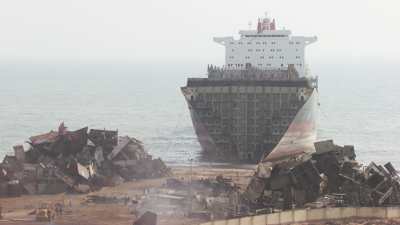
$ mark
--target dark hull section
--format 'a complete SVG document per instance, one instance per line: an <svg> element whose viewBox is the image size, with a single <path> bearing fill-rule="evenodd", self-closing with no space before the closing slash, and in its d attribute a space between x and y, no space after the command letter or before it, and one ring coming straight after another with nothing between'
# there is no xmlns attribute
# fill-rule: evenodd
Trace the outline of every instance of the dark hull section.
<svg viewBox="0 0 400 225"><path fill-rule="evenodd" d="M216 80L204 78L206 79L189 79L187 86L181 89L188 104L194 128L205 157L213 161L246 162L258 163L263 155L270 152L277 144L301 107L311 94L313 89L307 80L280 81L234 80Z"/></svg>
<svg viewBox="0 0 400 225"><path fill-rule="evenodd" d="M206 126L205 125L201 120L199 115L197 114L195 110L193 110L191 106L189 106L190 108L190 114L197 138L206 157L207 156L213 158L213 156L216 156L218 152L217 150L217 146L212 138L209 133ZM188 104L190 105L190 101Z"/></svg>

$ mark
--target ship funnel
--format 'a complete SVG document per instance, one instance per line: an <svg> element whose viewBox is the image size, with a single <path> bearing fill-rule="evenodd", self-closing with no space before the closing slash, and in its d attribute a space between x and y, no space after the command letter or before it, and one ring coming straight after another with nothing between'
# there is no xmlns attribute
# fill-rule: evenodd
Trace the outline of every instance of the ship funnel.
<svg viewBox="0 0 400 225"><path fill-rule="evenodd" d="M270 30L270 20L267 16L267 13L264 19L263 18L262 26L262 30Z"/></svg>

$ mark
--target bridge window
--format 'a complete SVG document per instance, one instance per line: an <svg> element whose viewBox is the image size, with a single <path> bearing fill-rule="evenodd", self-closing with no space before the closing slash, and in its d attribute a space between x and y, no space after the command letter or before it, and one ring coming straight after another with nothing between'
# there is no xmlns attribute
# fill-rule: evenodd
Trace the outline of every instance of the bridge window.
<svg viewBox="0 0 400 225"><path fill-rule="evenodd" d="M245 35L245 37L289 37L286 35L261 35L257 34L259 35Z"/></svg>

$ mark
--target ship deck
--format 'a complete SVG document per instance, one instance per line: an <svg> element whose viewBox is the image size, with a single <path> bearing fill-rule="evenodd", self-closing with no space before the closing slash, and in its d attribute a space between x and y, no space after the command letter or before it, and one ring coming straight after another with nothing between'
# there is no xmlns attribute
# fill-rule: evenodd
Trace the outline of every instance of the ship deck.
<svg viewBox="0 0 400 225"><path fill-rule="evenodd" d="M280 87L311 87L310 80L306 79L286 80L255 80L233 79L219 79L199 78L188 78L187 83L187 87L205 87L209 86L213 87L218 86L259 86Z"/></svg>

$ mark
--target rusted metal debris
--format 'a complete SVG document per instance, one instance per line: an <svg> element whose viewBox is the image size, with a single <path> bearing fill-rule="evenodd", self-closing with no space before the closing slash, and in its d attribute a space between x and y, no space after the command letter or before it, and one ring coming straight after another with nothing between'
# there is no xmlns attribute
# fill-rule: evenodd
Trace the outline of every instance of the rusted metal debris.
<svg viewBox="0 0 400 225"><path fill-rule="evenodd" d="M230 179L229 179L220 175L214 178L204 178L188 181L172 178L167 179L165 184L160 188L151 188L144 192L147 193L139 200L136 209L139 214L143 213L150 210L160 215L166 215L171 216L178 215L208 220L212 219L223 219L238 216L242 205L240 199L240 188Z"/></svg>
<svg viewBox="0 0 400 225"><path fill-rule="evenodd" d="M47 133L30 137L28 142L30 147L26 152L21 144L14 147L15 156L6 156L0 164L0 196L17 196L23 194L51 194L69 191L83 193L98 189L104 186L113 185L136 179L144 178L161 177L170 174L170 170L161 159L154 159L144 149L143 145L139 140L127 136L119 137L118 131L114 131L83 128L75 131L68 131L63 122L56 131L51 131Z"/></svg>
<svg viewBox="0 0 400 225"><path fill-rule="evenodd" d="M147 211L137 220L132 224L135 225L156 225L157 223L157 214L153 213L154 212Z"/></svg>
<svg viewBox="0 0 400 225"><path fill-rule="evenodd" d="M396 170L390 162L382 166L372 162L367 166L363 166L356 161L355 151L353 146L339 146L334 144L332 140L328 140L314 143L315 152L307 157L304 157L300 160L290 160L273 163L267 161L259 164L256 174L252 179L243 196L246 200L248 204L253 210L266 209L270 211L305 207L354 206L387 206L400 204L400 178Z"/></svg>
<svg viewBox="0 0 400 225"><path fill-rule="evenodd" d="M90 203L103 204L113 204L122 203L126 205L131 202L132 202L132 199L129 197L108 196L92 195L87 195L86 198L85 202L86 204Z"/></svg>

